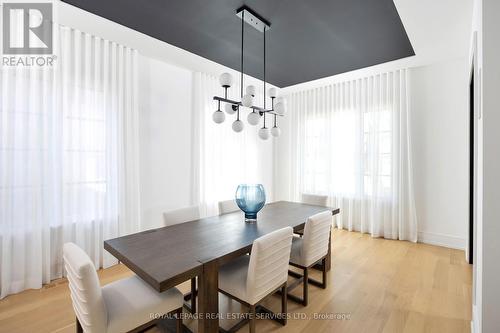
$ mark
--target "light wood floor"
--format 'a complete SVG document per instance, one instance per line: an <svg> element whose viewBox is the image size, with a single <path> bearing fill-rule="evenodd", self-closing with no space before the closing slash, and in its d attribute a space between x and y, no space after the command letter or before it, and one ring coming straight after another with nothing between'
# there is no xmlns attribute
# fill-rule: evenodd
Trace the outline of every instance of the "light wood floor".
<svg viewBox="0 0 500 333"><path fill-rule="evenodd" d="M330 316L337 315L336 319L291 319L285 328L270 320L258 320L257 332L440 332L470 332L471 308L471 289L472 277L471 266L465 262L463 251L407 242L378 239L352 232L333 230L333 269L328 275L329 287L325 290L310 286L310 305L305 307L289 302L288 308L291 313L312 318L316 314ZM39 290L31 290L7 297L0 302L0 332L75 332L74 317L66 281L61 279ZM102 285L132 274L125 266L118 265L99 272ZM239 311L240 307L224 298L220 298L221 312ZM279 310L279 298L273 296L265 304L274 310ZM186 324L192 329L196 330L196 322L187 319ZM248 332L248 326L244 326L239 332ZM222 326L226 328L231 324L223 321ZM150 332L159 332L155 327Z"/></svg>

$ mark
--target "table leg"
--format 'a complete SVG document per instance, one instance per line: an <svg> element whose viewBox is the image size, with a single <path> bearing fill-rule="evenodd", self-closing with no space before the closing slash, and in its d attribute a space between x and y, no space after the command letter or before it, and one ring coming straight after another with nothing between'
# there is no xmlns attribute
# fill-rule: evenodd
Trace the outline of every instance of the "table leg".
<svg viewBox="0 0 500 333"><path fill-rule="evenodd" d="M198 280L198 313L199 317L198 322L198 333L217 333L219 330L218 307L218 261L212 261L207 263L203 264L203 271Z"/></svg>

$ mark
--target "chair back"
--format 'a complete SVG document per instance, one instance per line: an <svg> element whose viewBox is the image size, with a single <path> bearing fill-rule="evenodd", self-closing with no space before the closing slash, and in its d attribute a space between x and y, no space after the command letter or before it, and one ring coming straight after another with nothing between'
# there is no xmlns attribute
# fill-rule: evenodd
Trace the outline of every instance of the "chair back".
<svg viewBox="0 0 500 333"><path fill-rule="evenodd" d="M301 255L304 260L306 265L310 265L317 261L328 253L328 249L331 229L332 221L332 211L323 211L325 212L318 213L308 218L305 225L303 237L303 243Z"/></svg>
<svg viewBox="0 0 500 333"><path fill-rule="evenodd" d="M239 208L236 203L235 200L227 200L225 201L220 201L218 204L219 211L219 215L225 214L237 211L239 210Z"/></svg>
<svg viewBox="0 0 500 333"><path fill-rule="evenodd" d="M198 206L192 206L183 208L163 213L164 221L164 225L166 226L178 224L191 221L196 220L200 218L200 211Z"/></svg>
<svg viewBox="0 0 500 333"><path fill-rule="evenodd" d="M302 193L301 196L301 202L306 204L322 206L326 206L328 197L324 195L320 195L308 194Z"/></svg>
<svg viewBox="0 0 500 333"><path fill-rule="evenodd" d="M106 332L107 328L107 312L96 270L92 262L86 253L74 243L66 243L63 247L63 251L64 265L69 283L69 287L74 311L85 333L97 333Z"/></svg>
<svg viewBox="0 0 500 333"><path fill-rule="evenodd" d="M247 291L248 299L254 304L259 301L281 285L287 281L293 231L292 227L287 227L270 233L257 239L253 243L250 258L247 279Z"/></svg>

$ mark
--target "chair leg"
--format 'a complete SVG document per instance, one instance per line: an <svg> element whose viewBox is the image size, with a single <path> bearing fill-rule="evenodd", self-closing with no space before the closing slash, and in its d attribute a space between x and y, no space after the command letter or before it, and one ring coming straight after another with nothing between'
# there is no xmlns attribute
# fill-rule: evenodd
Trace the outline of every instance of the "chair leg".
<svg viewBox="0 0 500 333"><path fill-rule="evenodd" d="M327 259L326 257L322 259L322 284L321 288L326 289L327 287L327 269L326 262L327 264Z"/></svg>
<svg viewBox="0 0 500 333"><path fill-rule="evenodd" d="M251 305L249 311L249 317L250 315L249 322L249 332L251 333L255 333L256 310L256 306L255 305Z"/></svg>
<svg viewBox="0 0 500 333"><path fill-rule="evenodd" d="M76 319L76 333L83 333L83 329L77 317Z"/></svg>
<svg viewBox="0 0 500 333"><path fill-rule="evenodd" d="M308 279L309 281L308 274L308 269L306 266L303 271L303 305L306 306L308 305Z"/></svg>
<svg viewBox="0 0 500 333"><path fill-rule="evenodd" d="M176 333L182 333L183 329L182 312L182 306L180 309L176 310Z"/></svg>
<svg viewBox="0 0 500 333"><path fill-rule="evenodd" d="M195 277L191 279L191 313L194 314L197 312L196 305L196 277Z"/></svg>
<svg viewBox="0 0 500 333"><path fill-rule="evenodd" d="M320 270L322 274L322 281L319 281L312 278L308 278L308 280L309 284L325 289L327 288L327 274L329 270L328 265L328 261L330 260L328 256L327 256L323 258L317 263L317 264L312 267L319 270Z"/></svg>
<svg viewBox="0 0 500 333"><path fill-rule="evenodd" d="M296 280L286 287L288 292L294 289L302 283L303 289L302 298L288 293L287 297L292 301L304 305L302 306L307 306L308 302L308 286L309 282L308 272L309 274L308 268L300 267L303 271L302 275L293 271L289 271L289 275L290 275L296 278Z"/></svg>
<svg viewBox="0 0 500 333"><path fill-rule="evenodd" d="M319 287L323 289L327 289L327 280L328 264L327 266L328 257L324 257L326 258L321 259L322 282L308 277L309 273L308 268L300 267L303 271L303 275L293 271L289 271L289 275L297 279L288 286L288 291L291 291L301 283L303 284L303 297L301 298L291 294L288 294L288 299L303 305L306 306L308 305L308 285L311 284Z"/></svg>
<svg viewBox="0 0 500 333"><path fill-rule="evenodd" d="M283 287L281 289L281 300L282 304L281 305L282 319L282 323L284 327L287 323L287 284L285 283Z"/></svg>

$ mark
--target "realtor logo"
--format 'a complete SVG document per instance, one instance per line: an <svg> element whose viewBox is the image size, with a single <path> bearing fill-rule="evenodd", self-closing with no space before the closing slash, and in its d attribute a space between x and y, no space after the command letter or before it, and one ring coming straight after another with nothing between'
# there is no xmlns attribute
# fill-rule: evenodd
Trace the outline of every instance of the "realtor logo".
<svg viewBox="0 0 500 333"><path fill-rule="evenodd" d="M52 7L52 3L3 3L3 53L11 55L31 55L36 54L40 55L47 54L52 54L53 48L52 37L53 39L52 28L53 17Z"/></svg>

